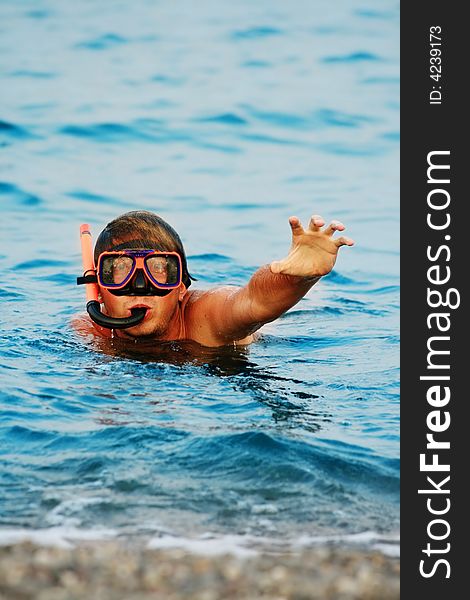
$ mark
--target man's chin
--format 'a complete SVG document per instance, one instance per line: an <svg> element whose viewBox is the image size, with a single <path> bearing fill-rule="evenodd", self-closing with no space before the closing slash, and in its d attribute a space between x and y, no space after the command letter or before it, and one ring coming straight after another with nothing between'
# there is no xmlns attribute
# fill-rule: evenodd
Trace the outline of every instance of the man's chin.
<svg viewBox="0 0 470 600"><path fill-rule="evenodd" d="M152 323L152 321L145 321L141 323L132 327L120 330L124 335L124 337L141 338L154 338L158 339L163 335L164 331L164 327L156 323Z"/></svg>

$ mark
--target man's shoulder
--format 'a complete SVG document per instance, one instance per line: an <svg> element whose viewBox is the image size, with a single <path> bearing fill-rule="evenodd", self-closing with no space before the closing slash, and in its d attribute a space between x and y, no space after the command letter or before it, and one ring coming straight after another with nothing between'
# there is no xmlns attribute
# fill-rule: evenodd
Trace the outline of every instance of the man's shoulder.
<svg viewBox="0 0 470 600"><path fill-rule="evenodd" d="M204 301L213 299L218 298L218 299L228 297L236 292L241 289L240 286L230 285L225 285L203 290L198 289L192 290L188 290L185 296L185 302L188 303L193 304L196 302Z"/></svg>
<svg viewBox="0 0 470 600"><path fill-rule="evenodd" d="M181 305L185 319L196 314L199 319L202 313L207 318L213 317L218 313L223 310L226 300L233 296L236 292L240 290L240 286L233 286L225 285L203 290L196 289L196 290L187 291Z"/></svg>
<svg viewBox="0 0 470 600"><path fill-rule="evenodd" d="M188 291L183 301L182 308L186 337L206 346L220 346L232 343L232 340L221 336L219 332L222 330L222 325L227 316L227 302L231 296L239 291L241 287L235 286L220 286L213 289ZM252 335L239 341L243 344L252 342Z"/></svg>

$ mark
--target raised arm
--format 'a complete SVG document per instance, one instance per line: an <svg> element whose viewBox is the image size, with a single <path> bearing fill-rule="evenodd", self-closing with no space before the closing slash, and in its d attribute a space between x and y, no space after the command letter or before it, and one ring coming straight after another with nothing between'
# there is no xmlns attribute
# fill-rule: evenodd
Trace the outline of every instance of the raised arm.
<svg viewBox="0 0 470 600"><path fill-rule="evenodd" d="M195 338L208 339L213 345L225 344L246 338L266 323L274 320L298 302L319 279L330 272L334 266L339 248L344 245L352 246L354 241L344 236L333 238L334 231L344 231L344 225L336 220L323 229L325 222L319 215L313 215L307 229L303 228L298 217L291 217L289 221L292 233L292 241L290 251L284 259L273 262L258 269L244 288L225 287L198 294L188 307L191 324L199 333Z"/></svg>

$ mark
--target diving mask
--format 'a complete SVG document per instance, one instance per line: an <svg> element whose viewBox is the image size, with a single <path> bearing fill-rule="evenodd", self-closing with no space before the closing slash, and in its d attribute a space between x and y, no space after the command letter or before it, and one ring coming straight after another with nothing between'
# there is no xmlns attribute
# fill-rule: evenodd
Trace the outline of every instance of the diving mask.
<svg viewBox="0 0 470 600"><path fill-rule="evenodd" d="M151 249L123 249L125 250L104 252L98 257L97 274L97 281L99 285L116 295L154 295L161 296L180 286L182 279L182 267L180 255L175 252L163 252Z"/></svg>

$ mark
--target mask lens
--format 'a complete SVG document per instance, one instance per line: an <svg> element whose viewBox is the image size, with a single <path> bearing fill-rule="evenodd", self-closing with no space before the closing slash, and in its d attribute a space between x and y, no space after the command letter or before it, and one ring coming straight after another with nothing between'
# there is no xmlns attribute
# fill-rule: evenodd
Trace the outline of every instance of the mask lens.
<svg viewBox="0 0 470 600"><path fill-rule="evenodd" d="M120 285L124 282L131 272L133 267L134 261L131 257L119 255L107 256L103 258L100 271L101 281L104 286L109 285L111 286Z"/></svg>
<svg viewBox="0 0 470 600"><path fill-rule="evenodd" d="M148 256L145 261L146 269L150 278L158 285L171 286L178 286L180 283L180 269L179 262L176 256L171 255L167 256L157 255L157 256Z"/></svg>

